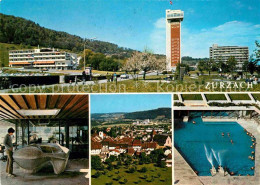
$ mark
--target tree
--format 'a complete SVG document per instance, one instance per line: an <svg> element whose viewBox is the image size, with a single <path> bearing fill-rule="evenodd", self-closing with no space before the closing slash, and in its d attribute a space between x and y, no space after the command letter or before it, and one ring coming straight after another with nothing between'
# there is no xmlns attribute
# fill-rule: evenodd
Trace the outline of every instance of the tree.
<svg viewBox="0 0 260 185"><path fill-rule="evenodd" d="M237 68L237 62L234 56L230 56L227 61L227 64L229 72L231 72L231 73L233 77L233 73Z"/></svg>
<svg viewBox="0 0 260 185"><path fill-rule="evenodd" d="M129 173L134 173L136 171L136 167L130 167L128 170Z"/></svg>
<svg viewBox="0 0 260 185"><path fill-rule="evenodd" d="M166 162L162 160L158 160L157 162L157 166L163 168L167 167L166 166Z"/></svg>
<svg viewBox="0 0 260 185"><path fill-rule="evenodd" d="M257 63L260 61L260 45L259 41L255 41L256 49L254 51L254 56Z"/></svg>
<svg viewBox="0 0 260 185"><path fill-rule="evenodd" d="M99 156L91 156L91 167L96 170L100 170L104 167L103 166L101 162L101 160Z"/></svg>
<svg viewBox="0 0 260 185"><path fill-rule="evenodd" d="M248 69L249 63L249 61L247 60L243 62L242 69L244 73L245 71L246 77L247 78Z"/></svg>
<svg viewBox="0 0 260 185"><path fill-rule="evenodd" d="M144 173L147 172L147 168L146 167L142 167L140 170L140 172Z"/></svg>
<svg viewBox="0 0 260 185"><path fill-rule="evenodd" d="M205 67L206 71L208 71L209 76L211 73L212 70L213 72L214 60L212 59L208 59L210 60L207 60L205 64L206 64Z"/></svg>
<svg viewBox="0 0 260 185"><path fill-rule="evenodd" d="M198 62L198 66L197 67L200 72L200 74L203 74L203 71L205 67L205 62L201 60L201 61Z"/></svg>
<svg viewBox="0 0 260 185"><path fill-rule="evenodd" d="M134 72L134 76L136 76L136 72L139 71L143 71L143 79L145 80L146 75L147 71L152 70L165 70L166 68L166 60L164 59L159 59L155 57L156 56L149 52L134 52L133 54L127 61L123 68L125 71L129 71Z"/></svg>
<svg viewBox="0 0 260 185"><path fill-rule="evenodd" d="M90 64L90 59L94 54L94 52L93 51L89 49L85 49L85 53L83 50L83 54L81 59L80 60L80 65L79 66L80 68L84 66L84 52L85 54L85 63L87 67L87 64Z"/></svg>
<svg viewBox="0 0 260 185"><path fill-rule="evenodd" d="M253 75L253 74L257 69L257 61L252 58L251 58L249 62L248 63L248 70L251 75Z"/></svg>

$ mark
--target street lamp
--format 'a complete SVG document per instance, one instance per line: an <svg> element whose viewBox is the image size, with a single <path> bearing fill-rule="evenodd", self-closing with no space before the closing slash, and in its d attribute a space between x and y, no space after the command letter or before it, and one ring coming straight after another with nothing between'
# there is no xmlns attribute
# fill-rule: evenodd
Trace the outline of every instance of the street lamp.
<svg viewBox="0 0 260 185"><path fill-rule="evenodd" d="M86 66L85 61L85 49L86 41L86 37L84 40L84 72L86 68L86 67L85 64ZM97 37L94 37L88 40L92 41L96 39L96 38Z"/></svg>

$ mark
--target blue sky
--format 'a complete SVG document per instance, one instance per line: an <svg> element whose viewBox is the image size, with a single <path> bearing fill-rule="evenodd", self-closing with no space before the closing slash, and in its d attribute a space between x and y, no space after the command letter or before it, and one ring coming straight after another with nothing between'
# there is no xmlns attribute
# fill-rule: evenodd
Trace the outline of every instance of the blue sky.
<svg viewBox="0 0 260 185"><path fill-rule="evenodd" d="M91 95L91 113L104 113L125 112L129 112L138 111L149 110L164 107L171 107L171 95L167 94L119 94L115 94L113 95Z"/></svg>
<svg viewBox="0 0 260 185"><path fill-rule="evenodd" d="M115 43L121 46L128 47L133 49L142 50L146 47L150 48L156 53L165 54L165 9L180 9L184 11L184 20L182 23L182 56L203 57L208 57L208 51L210 46L214 43L221 45L236 45L249 46L252 54L254 47L254 40L260 40L260 0L172 0L174 5L170 5L170 0L2 0L0 3L0 12L11 15L19 16L33 21L38 23L42 26L56 30L63 31L83 37L91 38L95 37L99 40Z"/></svg>

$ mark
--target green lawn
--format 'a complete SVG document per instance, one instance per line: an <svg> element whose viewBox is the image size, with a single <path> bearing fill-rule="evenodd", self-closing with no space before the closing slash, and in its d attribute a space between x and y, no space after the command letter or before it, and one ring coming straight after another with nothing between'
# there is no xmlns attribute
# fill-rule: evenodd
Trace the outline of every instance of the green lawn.
<svg viewBox="0 0 260 185"><path fill-rule="evenodd" d="M224 94L205 94L205 95L208 101L209 100L226 100L226 98Z"/></svg>
<svg viewBox="0 0 260 185"><path fill-rule="evenodd" d="M135 184L142 185L171 185L172 183L172 168L163 168L155 167L154 164L146 164L144 165L137 165L137 171L133 173L127 173L127 169L123 166L119 169L115 169L111 171L104 175L102 175L97 178L92 178L91 180L93 185L104 185L107 183L113 182L113 185L120 185L120 182L113 179L119 175L120 177L121 175L121 179L127 179L127 184L131 185ZM148 171L144 173L139 172L139 170L143 167L147 167ZM95 174L97 170L91 170L91 175ZM146 179L141 178L145 175L147 175ZM151 182L148 181L152 179L152 175L154 180ZM117 175L116 172L119 171ZM160 174L159 176L157 175Z"/></svg>
<svg viewBox="0 0 260 185"><path fill-rule="evenodd" d="M202 96L199 94L183 94L181 95L184 101L187 100L202 100Z"/></svg>
<svg viewBox="0 0 260 185"><path fill-rule="evenodd" d="M229 96L231 99L232 100L251 100L249 96L246 94L229 94Z"/></svg>
<svg viewBox="0 0 260 185"><path fill-rule="evenodd" d="M260 101L260 93L256 94L252 94L252 95L256 100Z"/></svg>
<svg viewBox="0 0 260 185"><path fill-rule="evenodd" d="M131 80L122 81L117 83L111 82L104 84L100 84L96 83L93 85L87 85L83 86L83 85L67 87L67 86L63 87L60 85L56 85L53 87L39 87L32 93L53 93L51 92L60 93L109 93L140 92L169 92L208 92L209 90L205 88L206 86L204 82L204 85L200 83L196 88L188 89L184 88L190 85L194 85L194 81L187 80L183 82L174 81L170 83L154 82L146 82L142 80L135 81ZM7 92L12 93L17 93L21 92L26 93L33 92L27 87L16 90L11 90ZM255 85L253 89L250 89L250 91L260 92L260 84ZM218 88L213 91L218 92L222 90ZM248 91L248 89L244 88L246 89L241 89L241 91ZM200 99L199 97L198 101L202 99L199 94ZM233 91L236 89L228 89ZM198 98L192 98L195 100Z"/></svg>

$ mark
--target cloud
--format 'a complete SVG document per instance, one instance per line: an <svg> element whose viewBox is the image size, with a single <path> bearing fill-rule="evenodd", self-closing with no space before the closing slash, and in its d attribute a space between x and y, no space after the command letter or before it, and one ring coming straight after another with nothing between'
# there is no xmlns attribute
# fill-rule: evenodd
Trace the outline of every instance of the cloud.
<svg viewBox="0 0 260 185"><path fill-rule="evenodd" d="M209 47L216 43L223 46L227 45L236 46L249 46L251 54L255 47L255 40L260 40L260 25L247 22L243 22L234 20L236 21L230 21L218 26L210 28L203 28L199 31L192 31L185 26L185 24L182 24L182 38L181 48L182 56L203 57L209 57ZM166 27L165 18L159 18L154 22L154 26L151 32L150 36L150 40L149 47L156 53L165 54L166 42Z"/></svg>
<svg viewBox="0 0 260 185"><path fill-rule="evenodd" d="M150 35L150 37L149 48L150 48L155 52L153 53L165 54L166 32L166 21L164 17L157 19L154 24L154 27Z"/></svg>
<svg viewBox="0 0 260 185"><path fill-rule="evenodd" d="M209 47L215 43L221 45L231 45L244 46L248 46L251 53L254 48L254 41L259 39L260 34L260 26L252 24L252 23L236 21L230 21L212 28L208 29L203 29L197 33L191 31L185 27L182 28L182 56L203 57L209 57Z"/></svg>

